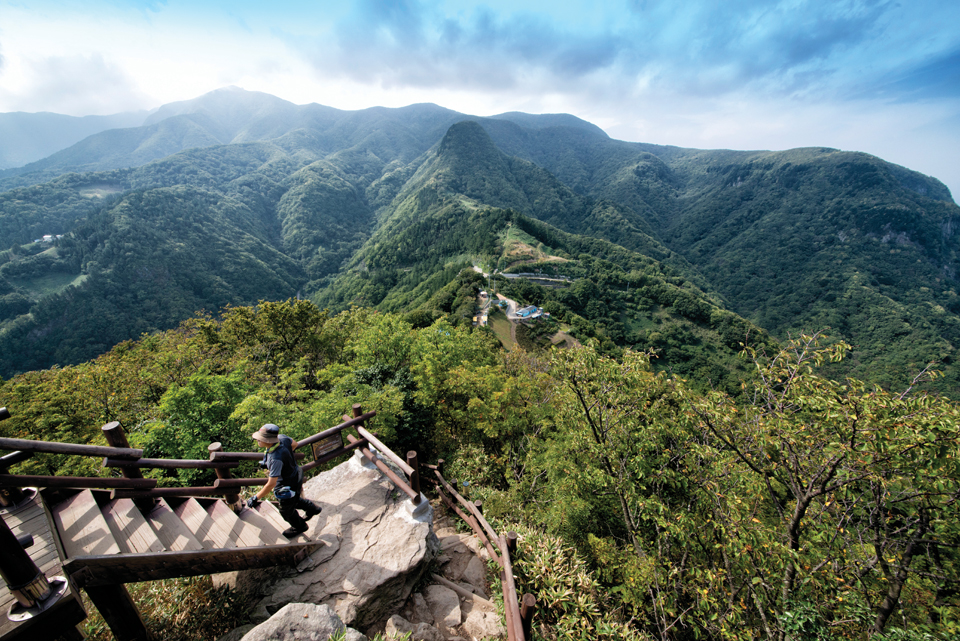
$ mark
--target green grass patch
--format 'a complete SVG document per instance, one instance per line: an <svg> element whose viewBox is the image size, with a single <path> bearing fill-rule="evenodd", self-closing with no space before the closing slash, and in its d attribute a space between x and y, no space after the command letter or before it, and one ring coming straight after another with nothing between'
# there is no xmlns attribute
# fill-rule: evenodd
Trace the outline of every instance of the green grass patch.
<svg viewBox="0 0 960 641"><path fill-rule="evenodd" d="M491 312L488 316L488 325L493 331L505 349L511 351L516 347L511 335L511 323L502 312L498 309L491 308Z"/></svg>
<svg viewBox="0 0 960 641"><path fill-rule="evenodd" d="M55 272L36 277L23 279L13 278L9 279L11 283L24 290L33 298L39 298L48 295L58 293L70 286L79 286L89 277L85 274L76 275Z"/></svg>

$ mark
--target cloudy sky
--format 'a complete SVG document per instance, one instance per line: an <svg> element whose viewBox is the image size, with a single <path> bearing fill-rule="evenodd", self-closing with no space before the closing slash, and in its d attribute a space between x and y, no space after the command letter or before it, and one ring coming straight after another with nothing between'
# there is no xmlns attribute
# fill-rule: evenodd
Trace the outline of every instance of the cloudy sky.
<svg viewBox="0 0 960 641"><path fill-rule="evenodd" d="M571 113L599 125L617 139L706 148L765 149L817 146L866 151L942 179L960 199L960 0L491 0L484 2L389 0L0 0L0 111L47 111L81 116L150 108L230 85L267 92L299 104L314 102L345 109L430 102L478 116L512 111Z"/></svg>

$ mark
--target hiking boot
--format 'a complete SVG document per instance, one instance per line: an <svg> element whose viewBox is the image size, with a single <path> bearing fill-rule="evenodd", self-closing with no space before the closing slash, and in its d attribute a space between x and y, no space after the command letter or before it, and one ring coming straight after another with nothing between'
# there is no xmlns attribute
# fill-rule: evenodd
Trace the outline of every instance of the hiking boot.
<svg viewBox="0 0 960 641"><path fill-rule="evenodd" d="M311 503L311 509L305 510L305 521L308 521L322 512L322 508L315 503Z"/></svg>
<svg viewBox="0 0 960 641"><path fill-rule="evenodd" d="M283 531L282 534L285 538L291 539L305 532L309 529L306 525L302 528L291 527Z"/></svg>

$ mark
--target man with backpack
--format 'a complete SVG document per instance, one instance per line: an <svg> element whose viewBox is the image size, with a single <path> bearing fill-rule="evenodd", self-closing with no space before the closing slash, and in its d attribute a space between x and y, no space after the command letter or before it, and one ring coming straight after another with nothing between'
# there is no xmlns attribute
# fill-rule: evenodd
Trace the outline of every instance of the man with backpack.
<svg viewBox="0 0 960 641"><path fill-rule="evenodd" d="M272 491L279 501L279 513L292 526L281 533L288 538L293 538L309 529L306 521L321 512L321 507L302 497L303 472L296 462L294 451L298 447L298 442L280 433L278 425L266 424L250 436L263 448L268 448L260 467L267 469L268 481L256 495L247 499L247 506L253 508ZM304 511L306 518L300 516L298 509Z"/></svg>

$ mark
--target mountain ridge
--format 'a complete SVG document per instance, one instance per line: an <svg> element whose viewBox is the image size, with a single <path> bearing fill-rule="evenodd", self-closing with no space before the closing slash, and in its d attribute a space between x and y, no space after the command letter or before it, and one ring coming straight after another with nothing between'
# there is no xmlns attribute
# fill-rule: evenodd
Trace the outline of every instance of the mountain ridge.
<svg viewBox="0 0 960 641"><path fill-rule="evenodd" d="M170 116L139 129L104 132L48 161L45 171L5 178L0 196L0 230L15 246L0 250L0 339L16 327L19 336L31 336L48 297L115 278L109 266L122 263L119 253L70 249L87 221L107 215L134 192L156 193L156 202L170 202L169 217L185 206L169 189L183 189L219 212L191 245L197 251L237 241L244 256L259 242L277 254L263 264L286 264L276 290L320 296L334 286L338 305L382 304L394 311L426 305L470 263L470 253L505 242L506 231L485 239L484 211L510 211L551 226L537 234L575 233L586 254L601 252L594 260L633 250L662 265L663 273L781 338L799 331L828 328L854 343L865 359L847 361L848 371L892 386L933 360L945 364L944 390L960 383L952 352L960 340L958 286L960 212L943 183L868 155L815 147L780 152L689 149L613 140L593 125L565 115L504 114L488 118L467 116L433 104L345 112L316 105L297 106L269 96L233 89L169 107ZM632 287L629 277L601 278L603 270L586 261L581 277L598 280L597 300L619 301L606 312L578 296L514 286L525 300L553 301L602 330L610 345L680 344L646 323L661 317L656 297L627 302L609 288ZM170 295L215 309L222 304L256 303L247 284L232 280L227 292L218 284ZM455 227L464 252L435 252L415 234L441 234ZM110 171L58 174L65 165L93 159L111 165ZM50 234L66 234L49 252L29 241ZM230 231L245 220L259 220L260 232ZM203 282L201 260L182 264ZM125 243L149 256L152 250L127 237ZM538 262L535 245L530 261L542 270L557 265ZM374 274L378 259L395 271ZM106 224L97 233L107 237L120 232ZM396 253L396 239L408 243L408 254ZM367 281L336 285L347 274ZM240 137L275 136L265 141L239 141ZM164 156L167 151L199 142L195 147ZM631 305L648 309L639 321ZM122 298L122 286L103 289ZM462 225L465 219L479 226L472 232ZM135 166L152 154L163 157ZM177 225L163 223L172 235Z"/></svg>

